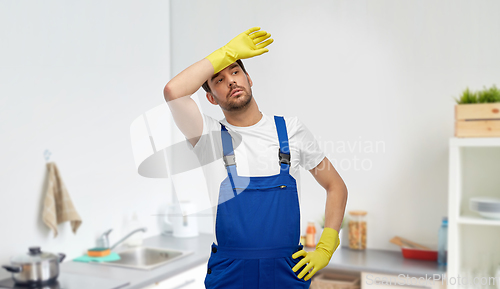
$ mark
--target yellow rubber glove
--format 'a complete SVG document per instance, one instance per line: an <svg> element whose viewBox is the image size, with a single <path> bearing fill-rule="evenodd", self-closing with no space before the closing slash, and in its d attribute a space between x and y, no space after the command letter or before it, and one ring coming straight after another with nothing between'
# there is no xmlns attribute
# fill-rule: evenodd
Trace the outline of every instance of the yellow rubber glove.
<svg viewBox="0 0 500 289"><path fill-rule="evenodd" d="M309 264L299 273L298 278L301 279L312 269L312 271L303 279L307 281L318 271L322 269L328 265L331 258L340 243L338 232L334 229L325 227L318 243L315 251L308 252L301 250L293 254L291 257L295 259L301 256L305 257L291 269L295 272L307 263Z"/></svg>
<svg viewBox="0 0 500 289"><path fill-rule="evenodd" d="M266 47L273 42L273 39L267 39L272 35L264 31L258 31L261 27L254 27L240 34L234 38L224 46L213 52L213 53L206 57L212 64L214 68L214 74L219 72L237 60L249 58L260 55L269 51Z"/></svg>

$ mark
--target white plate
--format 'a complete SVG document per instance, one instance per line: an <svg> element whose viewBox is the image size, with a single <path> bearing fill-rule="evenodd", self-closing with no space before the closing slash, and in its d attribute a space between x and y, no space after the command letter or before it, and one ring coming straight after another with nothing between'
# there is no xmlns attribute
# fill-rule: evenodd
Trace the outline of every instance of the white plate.
<svg viewBox="0 0 500 289"><path fill-rule="evenodd" d="M473 203L488 205L499 205L500 207L500 198L488 197L477 197L469 199L472 204Z"/></svg>
<svg viewBox="0 0 500 289"><path fill-rule="evenodd" d="M495 212L500 212L500 206L484 206L471 203L470 205L470 209L474 211Z"/></svg>
<svg viewBox="0 0 500 289"><path fill-rule="evenodd" d="M500 213L500 199L496 198L484 197L478 197L476 198L471 198L469 202L469 206L471 210L479 212L496 213Z"/></svg>
<svg viewBox="0 0 500 289"><path fill-rule="evenodd" d="M500 213L483 212L478 212L479 214L485 218L492 219L500 220Z"/></svg>
<svg viewBox="0 0 500 289"><path fill-rule="evenodd" d="M469 206L471 210L476 212L480 214L484 218L500 220L500 198L484 197L477 197L475 198L471 198L469 202Z"/></svg>

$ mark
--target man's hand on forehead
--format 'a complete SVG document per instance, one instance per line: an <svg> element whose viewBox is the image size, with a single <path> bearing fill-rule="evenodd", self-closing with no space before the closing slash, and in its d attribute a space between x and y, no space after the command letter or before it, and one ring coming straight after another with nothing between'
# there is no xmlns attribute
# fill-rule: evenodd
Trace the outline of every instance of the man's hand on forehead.
<svg viewBox="0 0 500 289"><path fill-rule="evenodd" d="M214 74L219 72L237 60L251 58L265 53L269 51L266 47L271 44L274 40L270 38L271 34L263 30L259 31L261 27L254 27L240 34L234 38L224 46L213 52L213 53L206 57L212 64L214 68Z"/></svg>

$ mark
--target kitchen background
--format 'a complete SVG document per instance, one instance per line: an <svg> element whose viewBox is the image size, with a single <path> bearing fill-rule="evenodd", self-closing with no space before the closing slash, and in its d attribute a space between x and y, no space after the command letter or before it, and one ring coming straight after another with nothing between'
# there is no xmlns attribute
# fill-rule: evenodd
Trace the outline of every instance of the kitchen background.
<svg viewBox="0 0 500 289"><path fill-rule="evenodd" d="M349 191L348 210L360 209L368 211L368 248L399 250L387 241L396 234L428 246L437 246L437 233L442 217L447 214L448 164L448 140L453 134L455 97L467 86L475 90L498 83L500 79L500 17L500 1L205 1L201 0L141 1L71 2L60 1L0 1L0 116L1 160L0 229L0 264L35 244L50 252L63 252L73 259L95 244L95 238L111 227L111 244L126 234L125 226L133 211L148 228L147 236L158 235L163 229L161 215L173 196L169 179L147 179L138 175L131 146L130 125L141 114L163 103L162 89L172 76L204 57L250 27L259 26L270 32L275 40L267 54L244 62L254 82L253 92L264 113L298 116L316 136L346 183ZM68 223L59 226L59 235L56 239L41 220L42 204L47 184L44 152L47 148L51 153L50 161L56 162L73 201L84 222L74 236ZM304 228L308 219L318 220L324 210L325 192L308 172L302 172L302 219ZM212 217L206 209L198 218L200 232L211 233ZM201 109L212 117L223 118L220 109L212 106L199 94Z"/></svg>

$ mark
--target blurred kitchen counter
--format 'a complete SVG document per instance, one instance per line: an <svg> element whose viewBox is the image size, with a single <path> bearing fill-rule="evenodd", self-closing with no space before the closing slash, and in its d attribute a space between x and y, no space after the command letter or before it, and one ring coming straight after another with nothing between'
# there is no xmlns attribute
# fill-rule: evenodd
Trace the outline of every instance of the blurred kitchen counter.
<svg viewBox="0 0 500 289"><path fill-rule="evenodd" d="M437 262L431 261L409 259L405 259L402 255L401 251L379 250L375 249L358 250L354 250L344 247L339 247L333 255L327 268L339 270L369 272L395 275L403 274L418 277L422 277L426 275L431 276L434 274L442 274L446 273L446 266L438 266ZM306 251L314 250L314 248L306 248Z"/></svg>
<svg viewBox="0 0 500 289"><path fill-rule="evenodd" d="M177 275L195 267L207 263L210 255L213 238L212 234L201 234L197 237L189 238L175 238L170 235L153 236L144 240L143 245L151 247L167 248L190 251L194 253L172 262L151 270L141 270L128 268L68 261L61 263L60 270L61 277L65 272L67 277L77 275L81 276L98 277L128 282L128 285L122 288L129 289L143 288ZM404 259L400 251L379 250L371 249L359 251L343 247L339 247L326 268L343 271L369 272L396 275L403 274L417 277L421 276L446 273L446 266L437 266L437 262ZM12 276L7 272L3 272L0 277L7 277ZM306 252L315 249L305 247Z"/></svg>
<svg viewBox="0 0 500 289"><path fill-rule="evenodd" d="M174 276L190 269L208 262L211 250L211 245L213 241L213 235L209 234L201 234L197 237L187 238L176 238L171 235L159 235L144 239L143 246L152 247L177 249L180 250L192 251L193 253L154 269L150 270L142 270L104 265L68 261L61 264L60 274L68 273L100 277L125 281L130 283L126 286L122 288L127 289L136 289L146 287Z"/></svg>

